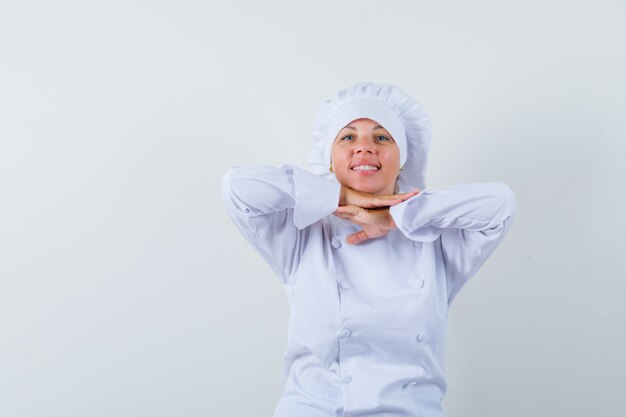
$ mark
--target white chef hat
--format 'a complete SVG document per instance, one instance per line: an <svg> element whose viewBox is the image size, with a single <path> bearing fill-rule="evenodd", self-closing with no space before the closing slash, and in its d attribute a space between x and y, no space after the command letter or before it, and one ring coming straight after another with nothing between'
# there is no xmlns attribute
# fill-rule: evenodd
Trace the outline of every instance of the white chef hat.
<svg viewBox="0 0 626 417"><path fill-rule="evenodd" d="M339 131L355 119L368 118L379 123L392 135L400 150L400 162L403 169L398 179L399 192L404 192L417 188L421 190L425 188L425 176L431 137L431 124L429 116L418 102L395 85L360 82L338 91L334 97L322 103L315 116L312 131L313 143L309 158L309 164L313 172L326 178L337 180L329 170L332 145Z"/></svg>

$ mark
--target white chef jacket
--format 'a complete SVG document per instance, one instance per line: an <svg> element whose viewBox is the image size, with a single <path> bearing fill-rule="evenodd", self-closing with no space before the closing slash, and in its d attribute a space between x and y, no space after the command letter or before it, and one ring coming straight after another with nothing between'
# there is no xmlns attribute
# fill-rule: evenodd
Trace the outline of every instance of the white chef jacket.
<svg viewBox="0 0 626 417"><path fill-rule="evenodd" d="M235 167L228 171L222 181L224 200L232 219L248 241L273 269L285 289L290 307L287 348L284 355L283 367L287 380L284 393L278 403L274 417L443 417L441 402L446 392L444 372L447 310L458 292L493 252L510 228L515 209L515 195L502 181L456 185L443 190L425 190L389 210L397 227L385 236L354 245L346 244L346 237L361 227L331 214L338 206L340 184L289 164L279 168L267 166Z"/></svg>

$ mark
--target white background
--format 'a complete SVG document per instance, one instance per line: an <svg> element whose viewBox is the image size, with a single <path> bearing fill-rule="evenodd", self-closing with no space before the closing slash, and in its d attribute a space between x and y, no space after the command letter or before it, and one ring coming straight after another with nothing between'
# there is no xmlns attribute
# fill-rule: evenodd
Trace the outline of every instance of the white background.
<svg viewBox="0 0 626 417"><path fill-rule="evenodd" d="M427 183L432 190L463 182L504 181L517 193L517 214L511 232L450 308L447 358L448 394L443 403L448 417L621 417L626 407L625 308L626 266L624 180L626 176L626 55L624 51L626 4L622 1L322 1L125 1L89 2L0 0L0 417L120 417L271 416L283 389L282 357L286 344L288 309L286 296L276 277L236 230L225 212L220 193L221 176L231 165L293 163L306 168L312 120L319 103L351 83L369 81L396 84L416 98L433 117L433 137Z"/></svg>

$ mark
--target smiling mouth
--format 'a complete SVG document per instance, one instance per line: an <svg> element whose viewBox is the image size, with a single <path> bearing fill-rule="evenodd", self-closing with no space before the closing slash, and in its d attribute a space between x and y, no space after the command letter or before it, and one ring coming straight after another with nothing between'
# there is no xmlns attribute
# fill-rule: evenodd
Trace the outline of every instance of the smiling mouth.
<svg viewBox="0 0 626 417"><path fill-rule="evenodd" d="M378 171L379 169L379 168L374 166L368 165L359 165L354 167L353 166L352 170L359 171Z"/></svg>

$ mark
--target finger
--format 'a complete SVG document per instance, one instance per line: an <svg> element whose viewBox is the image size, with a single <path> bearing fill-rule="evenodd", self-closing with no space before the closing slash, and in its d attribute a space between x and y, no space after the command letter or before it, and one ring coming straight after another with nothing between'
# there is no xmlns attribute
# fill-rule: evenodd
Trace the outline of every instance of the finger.
<svg viewBox="0 0 626 417"><path fill-rule="evenodd" d="M401 193L387 196L380 196L376 197L377 201L376 200L377 207L392 206L400 203L407 200L412 197L418 194L422 190L416 189L405 193Z"/></svg>
<svg viewBox="0 0 626 417"><path fill-rule="evenodd" d="M410 197L418 194L422 191L419 189L415 189L408 192L401 194L403 196Z"/></svg>
<svg viewBox="0 0 626 417"><path fill-rule="evenodd" d="M335 216L353 222L355 217L353 214L342 213L338 213L337 212L333 213Z"/></svg>
<svg viewBox="0 0 626 417"><path fill-rule="evenodd" d="M374 204L380 205L384 205L389 206L406 200L412 197L420 192L419 188L408 192L382 196L377 196L373 198Z"/></svg>
<svg viewBox="0 0 626 417"><path fill-rule="evenodd" d="M340 214L353 216L357 215L360 210L360 207L353 205L347 205L345 206L339 206L335 212Z"/></svg>
<svg viewBox="0 0 626 417"><path fill-rule="evenodd" d="M398 204L403 201L402 198L394 195L390 196L378 196L370 198L362 207L369 208L388 207L393 205Z"/></svg>
<svg viewBox="0 0 626 417"><path fill-rule="evenodd" d="M367 233L363 230L359 231L350 235L346 238L346 242L350 244L358 244L368 239L369 239Z"/></svg>
<svg viewBox="0 0 626 417"><path fill-rule="evenodd" d="M416 189L410 191L408 192L394 195L402 199L403 201L410 198L415 195L420 194L418 193L422 190Z"/></svg>
<svg viewBox="0 0 626 417"><path fill-rule="evenodd" d="M357 206L340 206L333 214L338 217L349 221L360 226L363 226L363 221L360 219L367 210Z"/></svg>

